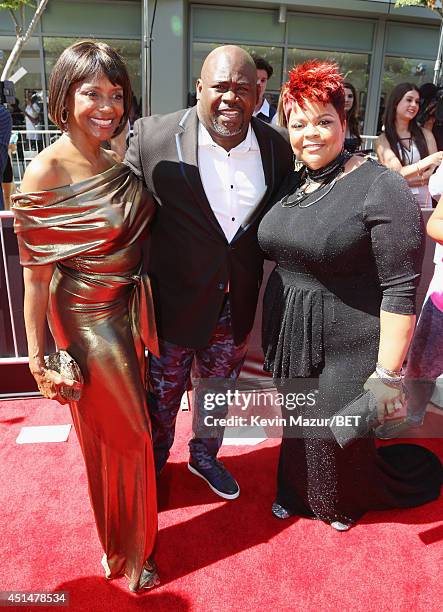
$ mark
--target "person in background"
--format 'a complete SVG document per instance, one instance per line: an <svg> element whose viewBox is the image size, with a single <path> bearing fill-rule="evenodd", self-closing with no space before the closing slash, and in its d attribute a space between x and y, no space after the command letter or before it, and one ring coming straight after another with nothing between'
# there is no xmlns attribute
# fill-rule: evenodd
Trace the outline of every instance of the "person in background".
<svg viewBox="0 0 443 612"><path fill-rule="evenodd" d="M439 150L443 150L443 124L441 116L442 112L441 108L442 104L442 90L432 83L425 83L419 87L420 97L420 111L417 119L422 127L424 127L432 132L436 141L437 149Z"/></svg>
<svg viewBox="0 0 443 612"><path fill-rule="evenodd" d="M276 114L277 110L274 106L270 105L265 96L268 80L272 77L273 71L272 66L264 58L255 56L257 57L253 57L257 72L257 83L259 87L259 95L257 103L254 110L253 115L267 123L271 123L275 125L277 120Z"/></svg>
<svg viewBox="0 0 443 612"><path fill-rule="evenodd" d="M263 306L263 329L264 369L272 373L278 389L291 391L304 389L306 397L316 389L314 401L303 401L296 412L308 425L313 421L316 426L291 426L289 416L295 413L283 407L282 414L287 419L281 444L277 483L277 498L271 510L280 520L295 515L321 519L339 532L347 530L368 510L415 506L438 498L442 480L442 468L439 459L426 448L399 444L377 450L372 433L359 437L344 449L336 442L328 425L336 414L368 388L377 396L380 418L402 407L402 366L414 328L416 282L420 275L424 242L421 212L403 178L374 161L343 151L346 122L343 81L336 64L316 59L292 68L284 97L290 140L296 158L305 165L300 172L291 172L283 183L276 202L264 216L258 230L259 244L268 258L277 262L265 291Z"/></svg>
<svg viewBox="0 0 443 612"><path fill-rule="evenodd" d="M427 234L436 241L434 257L434 271L414 334L409 352L405 374L405 383L407 391L406 416L400 419L391 419L386 421L376 429L376 436L380 439L387 439L410 436L420 428L423 424L427 407L435 390L436 380L443 372L443 210L443 165L440 165L436 172L429 179L429 191L433 198L440 198L440 202L428 221L427 226Z"/></svg>
<svg viewBox="0 0 443 612"><path fill-rule="evenodd" d="M9 147L12 129L12 119L11 114L7 108L4 105L0 104L0 177L2 177L9 161L10 163L9 152ZM0 189L0 210L4 209L3 189Z"/></svg>
<svg viewBox="0 0 443 612"><path fill-rule="evenodd" d="M17 97L14 102L10 107L13 124L13 128L16 130L22 130L25 125L25 119L24 114L20 107L20 103Z"/></svg>
<svg viewBox="0 0 443 612"><path fill-rule="evenodd" d="M135 121L141 117L141 101L139 105L136 95L132 92L131 102L131 106L129 116L130 129L132 129L135 122Z"/></svg>
<svg viewBox="0 0 443 612"><path fill-rule="evenodd" d="M24 113L20 107L20 102L18 98L15 98L14 104L10 108L12 117L13 125L13 129L18 132L17 135L16 145L17 151L17 160L20 167L20 177L24 174L25 169L23 145L24 135L22 132L25 128L25 118Z"/></svg>
<svg viewBox="0 0 443 612"><path fill-rule="evenodd" d="M277 110L275 117L276 118L275 123L278 126L284 128L288 128L286 116L284 110L284 106L283 102L284 98L284 94L286 90L286 84L281 87L278 103Z"/></svg>
<svg viewBox="0 0 443 612"><path fill-rule="evenodd" d="M4 202L4 206L5 210L10 210L11 206L11 196L14 192L15 188L13 172L12 159L12 155L17 152L17 146L16 144L18 135L15 133L11 134L10 142L8 148L8 156L6 165L3 173L2 182L2 186Z"/></svg>
<svg viewBox="0 0 443 612"><path fill-rule="evenodd" d="M40 121L41 113L37 94L34 92L28 92L26 100L26 104L24 112L26 129L26 137L31 150L41 152L43 149L43 143L42 134L37 132L42 129Z"/></svg>
<svg viewBox="0 0 443 612"><path fill-rule="evenodd" d="M344 143L344 147L348 152L353 153L361 148L362 140L360 136L358 100L355 88L350 82L344 82L345 98L346 124L346 134Z"/></svg>
<svg viewBox="0 0 443 612"><path fill-rule="evenodd" d="M420 206L430 206L431 198L428 189L429 178L443 159L443 151L438 151L433 134L428 129L417 126L416 117L419 110L420 96L418 88L413 84L407 82L398 84L391 93L387 105L384 123L386 131L378 137L375 146L378 157L381 163L400 174L405 178Z"/></svg>

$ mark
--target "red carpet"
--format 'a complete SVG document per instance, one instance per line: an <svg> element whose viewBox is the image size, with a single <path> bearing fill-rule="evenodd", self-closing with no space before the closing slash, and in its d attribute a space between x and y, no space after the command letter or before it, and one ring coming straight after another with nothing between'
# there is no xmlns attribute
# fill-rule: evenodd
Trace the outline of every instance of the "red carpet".
<svg viewBox="0 0 443 612"><path fill-rule="evenodd" d="M125 578L108 584L102 576L100 548L88 500L85 474L74 430L67 443L16 445L15 440L22 426L69 423L70 419L67 408L46 400L0 402L1 460L2 485L0 489L2 558L0 566L0 589L22 591L70 591L70 611L120 611L145 609L151 611L249 611L275 609L281 611L394 611L435 612L442 609L443 499L415 509L370 513L349 532L340 534L321 522L304 519L275 520L269 511L273 497L278 444L275 440L253 447L227 447L222 453L226 464L238 478L242 490L240 498L232 502L219 501L200 480L190 474L186 467L187 438L191 419L189 413L180 413L177 437L172 459L159 484L160 508L157 562L161 573L162 587L139 596L128 593ZM425 444L443 457L441 440L421 441ZM440 416L428 414L428 426Z"/></svg>

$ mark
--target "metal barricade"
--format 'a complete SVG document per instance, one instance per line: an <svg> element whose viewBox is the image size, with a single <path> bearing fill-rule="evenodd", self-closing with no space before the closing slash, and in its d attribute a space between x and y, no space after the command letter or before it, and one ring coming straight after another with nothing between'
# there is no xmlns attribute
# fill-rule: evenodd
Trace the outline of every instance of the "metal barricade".
<svg viewBox="0 0 443 612"><path fill-rule="evenodd" d="M61 131L55 130L13 130L13 133L17 135L17 140L15 150L11 155L14 179L14 182L18 185L20 184L27 166L34 157L42 150L51 144L61 136Z"/></svg>
<svg viewBox="0 0 443 612"><path fill-rule="evenodd" d="M377 159L377 156L375 152L375 142L377 138L377 136L365 135L361 135L362 143L361 149L373 159Z"/></svg>
<svg viewBox="0 0 443 612"><path fill-rule="evenodd" d="M9 211L0 211L0 398L33 395L37 394L35 382L28 369L28 356L23 310L24 291L22 269L19 260L17 240L13 228L13 213ZM54 344L50 333L47 328L45 352L53 352Z"/></svg>

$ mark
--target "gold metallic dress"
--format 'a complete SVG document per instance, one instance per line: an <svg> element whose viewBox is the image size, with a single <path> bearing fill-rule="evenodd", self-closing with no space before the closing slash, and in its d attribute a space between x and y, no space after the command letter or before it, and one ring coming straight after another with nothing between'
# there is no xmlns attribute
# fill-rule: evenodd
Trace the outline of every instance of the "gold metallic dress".
<svg viewBox="0 0 443 612"><path fill-rule="evenodd" d="M73 420L86 464L90 496L100 539L107 558L111 578L123 573L128 576L130 587L137 587L144 563L153 553L157 531L156 487L149 418L146 405L144 347L158 352L151 292L147 277L140 276L141 246L155 207L150 195L124 164L117 164L103 173L72 185L47 191L15 195L13 208L21 262L25 266L55 264L50 290L48 321L58 348L67 350L80 365L85 381L81 400L70 405Z"/></svg>

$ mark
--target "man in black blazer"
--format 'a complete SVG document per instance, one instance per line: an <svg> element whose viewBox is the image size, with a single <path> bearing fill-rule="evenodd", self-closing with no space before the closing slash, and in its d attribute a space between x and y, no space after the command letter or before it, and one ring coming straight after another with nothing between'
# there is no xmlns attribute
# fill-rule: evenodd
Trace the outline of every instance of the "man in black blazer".
<svg viewBox="0 0 443 612"><path fill-rule="evenodd" d="M284 134L255 118L251 118L258 96L255 65L250 55L237 46L224 46L213 50L205 60L197 87L197 107L166 115L143 118L136 122L126 159L135 174L142 178L158 203L157 213L151 228L148 268L152 284L160 345L160 358L151 355L149 373L152 396L148 402L152 424L154 450L157 472L165 466L174 438L175 422L181 398L189 384L191 372L198 378L236 378L243 364L247 348L248 335L252 328L262 274L263 258L256 237L259 220L283 178L292 167L292 152ZM237 482L216 457L222 442L223 431L211 439L194 437L190 442L190 471L205 480L214 492L226 499L233 499L240 494Z"/></svg>

